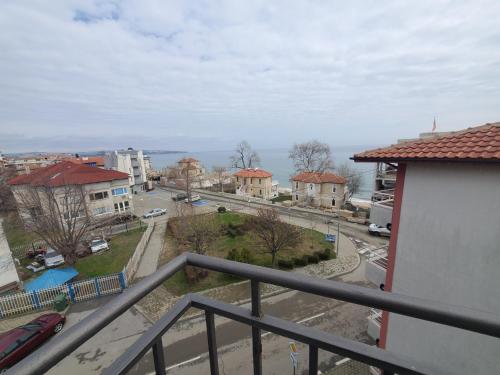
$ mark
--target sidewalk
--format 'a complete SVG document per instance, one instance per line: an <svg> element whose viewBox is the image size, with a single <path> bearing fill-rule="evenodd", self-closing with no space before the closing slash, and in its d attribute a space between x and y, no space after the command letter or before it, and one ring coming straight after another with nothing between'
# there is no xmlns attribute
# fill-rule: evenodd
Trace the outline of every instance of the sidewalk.
<svg viewBox="0 0 500 375"><path fill-rule="evenodd" d="M135 277L136 279L145 277L150 275L156 271L158 267L158 260L164 244L164 240L166 228L166 221L156 222L155 228L154 228L149 241L143 254L137 271Z"/></svg>

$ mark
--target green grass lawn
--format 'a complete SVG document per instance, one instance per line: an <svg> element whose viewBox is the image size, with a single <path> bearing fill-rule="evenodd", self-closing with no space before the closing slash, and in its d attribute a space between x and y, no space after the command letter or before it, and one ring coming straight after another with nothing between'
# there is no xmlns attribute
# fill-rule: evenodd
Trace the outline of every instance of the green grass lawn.
<svg viewBox="0 0 500 375"><path fill-rule="evenodd" d="M125 233L122 233L112 237L110 244L110 250L94 254L78 260L75 266L79 273L78 279L83 279L122 271L129 259L132 255L146 228L138 228Z"/></svg>
<svg viewBox="0 0 500 375"><path fill-rule="evenodd" d="M232 249L236 249L239 251L245 249L249 250L252 256L252 264L269 267L271 267L271 255L262 248L256 239L255 234L247 230L243 230L242 234L233 237L224 232L220 238L216 240L207 253L207 255L216 257L225 258ZM208 276L195 284L189 284L183 271L179 271L167 281L163 284L169 291L177 295L181 295L193 291L193 292L229 284L241 280L232 276L216 272L210 271ZM317 231L303 228L303 233L302 240L296 247L283 249L277 254L277 259L291 259L295 257L300 257L306 254L312 254L316 251L321 251L327 248L332 249L332 244L325 241L323 233ZM221 228L230 224L241 225L252 216L239 213L231 212L228 212L214 215ZM167 231L166 238L168 242L167 248L177 248L178 246L172 234ZM161 257L160 262L162 264L166 263L173 258L174 254Z"/></svg>
<svg viewBox="0 0 500 375"><path fill-rule="evenodd" d="M29 245L33 241L38 239L37 235L32 232L27 231L24 227L19 217L17 212L9 212L2 215L3 221L3 228L8 242L10 247L14 248L18 246Z"/></svg>
<svg viewBox="0 0 500 375"><path fill-rule="evenodd" d="M280 194L279 196L272 199L271 200L271 201L276 202L291 201L293 196L289 195Z"/></svg>

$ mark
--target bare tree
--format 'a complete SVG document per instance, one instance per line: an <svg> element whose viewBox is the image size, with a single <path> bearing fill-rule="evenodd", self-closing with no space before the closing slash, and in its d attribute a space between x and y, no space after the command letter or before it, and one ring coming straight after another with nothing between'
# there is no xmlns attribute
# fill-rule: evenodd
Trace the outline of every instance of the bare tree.
<svg viewBox="0 0 500 375"><path fill-rule="evenodd" d="M333 168L333 162L331 158L331 150L327 143L321 143L315 140L299 144L295 144L289 152L289 158L293 161L295 170L298 172L324 172Z"/></svg>
<svg viewBox="0 0 500 375"><path fill-rule="evenodd" d="M15 177L16 173L14 169L0 166L0 211L6 211L15 210L16 206L15 200L11 190L7 182L14 177Z"/></svg>
<svg viewBox="0 0 500 375"><path fill-rule="evenodd" d="M296 246L300 242L302 233L298 227L285 223L280 219L278 211L274 209L260 208L257 211L257 215L250 220L250 224L255 234L267 252L271 253L273 269L276 267L276 256L279 251L285 248Z"/></svg>
<svg viewBox="0 0 500 375"><path fill-rule="evenodd" d="M211 214L194 215L192 212L179 218L179 238L195 252L199 254L205 254L213 243L220 237L220 228L213 215Z"/></svg>
<svg viewBox="0 0 500 375"><path fill-rule="evenodd" d="M86 207L85 198L86 194L83 185L66 185L54 187L50 186L38 186L24 185L16 188L15 193L20 215L28 229L35 233L51 247L62 254L67 264L73 265L76 261L76 251L78 246L88 233L112 220L112 217L102 219L90 215Z"/></svg>
<svg viewBox="0 0 500 375"><path fill-rule="evenodd" d="M337 167L337 174L345 178L347 182L346 184L349 192L348 200L350 200L354 194L358 193L362 182L362 177L361 173L353 168L346 162Z"/></svg>
<svg viewBox="0 0 500 375"><path fill-rule="evenodd" d="M231 156L232 167L243 169L256 167L260 162L260 158L257 153L257 152L253 150L248 142L242 140L237 146L235 150L235 155Z"/></svg>
<svg viewBox="0 0 500 375"><path fill-rule="evenodd" d="M220 188L220 192L222 192L224 191L223 187L224 179L224 175L226 171L226 167L220 166L215 166L214 165L213 170L216 174L218 182Z"/></svg>

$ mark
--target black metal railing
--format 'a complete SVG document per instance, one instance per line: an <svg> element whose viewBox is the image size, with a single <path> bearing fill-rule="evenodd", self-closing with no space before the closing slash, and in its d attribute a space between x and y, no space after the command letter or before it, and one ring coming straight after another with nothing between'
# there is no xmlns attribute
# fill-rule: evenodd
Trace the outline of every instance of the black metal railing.
<svg viewBox="0 0 500 375"><path fill-rule="evenodd" d="M252 327L254 375L262 375L262 359L261 330L272 332L309 345L309 374L317 374L319 348L383 369L384 373L413 374L438 374L444 372L420 364L379 348L324 332L262 313L260 296L260 283L264 282L318 295L376 308L408 316L500 338L500 320L497 316L454 306L450 306L435 302L334 281L313 278L297 274L189 253L184 253L115 298L107 304L58 336L9 370L8 374L40 374L47 371L168 278L186 265L194 266L231 274L251 280L251 310L189 293L176 303L173 308L152 326L107 369L103 373L107 375L125 373L144 356L147 351L152 349L156 374L166 374L162 337L191 306L205 311L211 374L219 374L214 319L216 315L234 320Z"/></svg>

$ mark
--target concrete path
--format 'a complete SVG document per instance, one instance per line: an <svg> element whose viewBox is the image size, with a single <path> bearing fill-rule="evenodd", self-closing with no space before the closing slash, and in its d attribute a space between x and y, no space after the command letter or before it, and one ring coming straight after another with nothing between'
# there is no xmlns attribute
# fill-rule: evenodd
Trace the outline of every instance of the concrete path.
<svg viewBox="0 0 500 375"><path fill-rule="evenodd" d="M142 278L148 276L156 271L158 266L158 260L164 244L164 240L166 228L166 221L162 220L157 222L153 231L151 237L142 257L135 278Z"/></svg>

